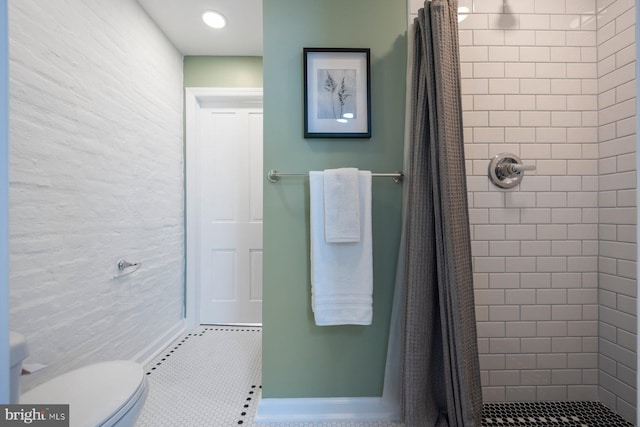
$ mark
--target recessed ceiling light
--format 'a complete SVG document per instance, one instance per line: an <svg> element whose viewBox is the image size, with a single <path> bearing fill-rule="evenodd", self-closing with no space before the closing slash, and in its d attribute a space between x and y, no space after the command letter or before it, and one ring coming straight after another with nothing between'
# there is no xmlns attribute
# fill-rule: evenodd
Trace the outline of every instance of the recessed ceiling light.
<svg viewBox="0 0 640 427"><path fill-rule="evenodd" d="M225 17L221 14L215 11L204 11L202 14L202 19L206 25L215 29L219 29L223 28L227 25L227 21Z"/></svg>

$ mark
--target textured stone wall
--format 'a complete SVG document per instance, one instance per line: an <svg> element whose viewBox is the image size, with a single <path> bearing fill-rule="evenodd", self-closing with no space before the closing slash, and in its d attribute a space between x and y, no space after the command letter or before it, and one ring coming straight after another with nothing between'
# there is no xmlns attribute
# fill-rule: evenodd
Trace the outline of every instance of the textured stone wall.
<svg viewBox="0 0 640 427"><path fill-rule="evenodd" d="M27 336L31 360L49 365L43 372L24 378L25 389L70 369L104 359L131 359L182 321L184 260L183 247L183 204L182 57L134 0L101 1L97 0L46 1L24 0L10 2L10 328ZM116 264L120 258L143 264L135 273L118 278Z"/></svg>

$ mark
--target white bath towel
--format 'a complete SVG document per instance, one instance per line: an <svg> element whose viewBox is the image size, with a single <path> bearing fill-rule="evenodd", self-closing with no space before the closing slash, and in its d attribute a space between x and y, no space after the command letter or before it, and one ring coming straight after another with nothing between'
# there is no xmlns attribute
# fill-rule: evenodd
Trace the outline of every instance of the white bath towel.
<svg viewBox="0 0 640 427"><path fill-rule="evenodd" d="M326 243L324 233L324 181L323 172L310 171L310 220L312 307L316 324L320 326L353 324L358 325L370 325L372 321L373 266L372 253L371 191L371 172L359 170L360 241L352 243Z"/></svg>
<svg viewBox="0 0 640 427"><path fill-rule="evenodd" d="M359 171L355 168L343 168L339 169L331 169L323 171L324 183L324 225L325 239L327 243L354 242L360 242L360 222Z"/></svg>

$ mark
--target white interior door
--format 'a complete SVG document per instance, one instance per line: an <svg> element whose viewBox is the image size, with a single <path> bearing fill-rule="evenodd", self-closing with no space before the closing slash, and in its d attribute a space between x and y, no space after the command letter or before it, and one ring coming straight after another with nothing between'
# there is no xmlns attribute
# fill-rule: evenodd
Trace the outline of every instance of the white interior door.
<svg viewBox="0 0 640 427"><path fill-rule="evenodd" d="M199 317L202 324L220 323L227 324L254 324L262 322L262 160L263 156L262 139L262 108L199 108L198 125L199 156L197 160L199 177L198 201L199 207L199 256L200 310Z"/></svg>

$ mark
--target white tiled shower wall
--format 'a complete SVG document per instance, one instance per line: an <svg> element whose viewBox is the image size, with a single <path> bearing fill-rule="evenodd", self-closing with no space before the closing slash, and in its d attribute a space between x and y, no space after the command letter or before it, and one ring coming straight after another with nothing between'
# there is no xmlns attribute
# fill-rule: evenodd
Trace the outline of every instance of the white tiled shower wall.
<svg viewBox="0 0 640 427"><path fill-rule="evenodd" d="M636 299L637 295L636 270L636 105L636 73L635 15L634 0L599 0L597 27L599 134L599 371L599 399L630 420L635 420L637 345Z"/></svg>
<svg viewBox="0 0 640 427"><path fill-rule="evenodd" d="M182 57L134 0L86 0L50 1L22 0L9 2L10 60L10 328L27 336L31 359L48 365L44 371L22 378L25 389L73 368L101 360L131 358L182 321L183 266ZM115 278L119 258L143 263L138 271L127 276Z"/></svg>
<svg viewBox="0 0 640 427"><path fill-rule="evenodd" d="M465 140L480 356L484 401L571 400L601 400L629 420L635 420L635 295L635 20L633 0L460 0L458 5L470 11L459 25ZM489 159L500 152L511 152L538 169L527 173L519 188L500 190L487 179ZM423 4L420 0L410 0L410 20Z"/></svg>

